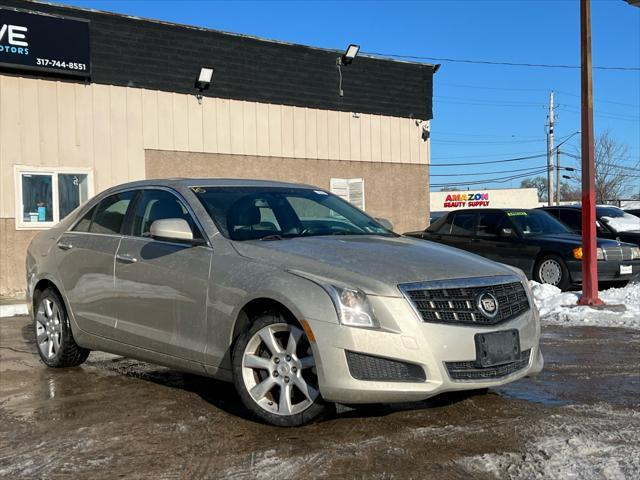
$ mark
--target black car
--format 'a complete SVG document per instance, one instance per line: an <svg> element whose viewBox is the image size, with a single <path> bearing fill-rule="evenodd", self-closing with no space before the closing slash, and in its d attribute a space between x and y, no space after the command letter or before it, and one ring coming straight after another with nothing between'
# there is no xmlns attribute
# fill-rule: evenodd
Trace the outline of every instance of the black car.
<svg viewBox="0 0 640 480"><path fill-rule="evenodd" d="M598 238L607 238L634 244L640 247L640 219L616 207L610 206L596 206L596 229ZM582 221L581 216L582 214L580 206L551 206L540 208L561 221L577 234L581 234Z"/></svg>
<svg viewBox="0 0 640 480"><path fill-rule="evenodd" d="M623 211L625 211L625 212L640 218L640 209L628 209Z"/></svg>
<svg viewBox="0 0 640 480"><path fill-rule="evenodd" d="M510 209L465 209L450 212L423 231L406 233L405 235L442 243L484 256L490 259L517 267L523 270L527 276L541 283L548 283L565 290L573 285L580 284L582 279L581 264L582 253L581 238L552 216L540 210ZM640 277L640 250L637 246L606 239L598 239L598 273L600 281L625 284L630 280Z"/></svg>

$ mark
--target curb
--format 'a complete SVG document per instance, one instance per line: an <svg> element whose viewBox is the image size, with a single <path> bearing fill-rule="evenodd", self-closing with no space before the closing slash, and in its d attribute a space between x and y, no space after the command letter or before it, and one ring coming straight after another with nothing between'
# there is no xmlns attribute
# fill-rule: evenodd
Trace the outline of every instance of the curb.
<svg viewBox="0 0 640 480"><path fill-rule="evenodd" d="M4 304L0 305L0 318L4 318L16 316L21 315L28 315L27 303L17 303L15 304Z"/></svg>

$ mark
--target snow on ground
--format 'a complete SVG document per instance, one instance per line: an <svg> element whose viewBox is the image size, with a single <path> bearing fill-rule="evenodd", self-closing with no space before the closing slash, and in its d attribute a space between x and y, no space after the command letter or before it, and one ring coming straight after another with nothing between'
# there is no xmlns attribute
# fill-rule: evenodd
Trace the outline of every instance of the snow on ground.
<svg viewBox="0 0 640 480"><path fill-rule="evenodd" d="M554 480L575 479L598 479L623 480L629 478L637 478L636 474L640 469L640 451L637 447L640 436L637 428L640 413L627 411L617 412L606 406L595 408L588 406L567 406L537 427L543 434L533 438L527 444L526 452L490 453L463 458L456 462L472 473L487 473L498 478L523 479L550 479ZM590 416L578 422L569 420L565 415L571 411L582 411ZM620 427L619 420L620 415L627 422L627 426Z"/></svg>
<svg viewBox="0 0 640 480"><path fill-rule="evenodd" d="M578 300L581 296L580 292L562 292L556 287L546 284L540 284L534 281L529 281L531 289L543 323L571 326L582 326L586 325L606 327L626 327L640 330L640 283L636 282L621 288L613 288L599 292L600 298L608 305L623 305L627 309L622 312L603 309L596 309L585 306L576 306Z"/></svg>

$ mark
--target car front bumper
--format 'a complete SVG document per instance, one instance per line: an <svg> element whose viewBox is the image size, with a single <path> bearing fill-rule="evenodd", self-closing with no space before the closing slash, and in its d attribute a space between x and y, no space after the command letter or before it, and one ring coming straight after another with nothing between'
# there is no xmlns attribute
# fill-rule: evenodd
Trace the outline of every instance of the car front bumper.
<svg viewBox="0 0 640 480"><path fill-rule="evenodd" d="M321 394L326 400L346 404L419 401L447 391L470 390L502 385L526 376L538 374L543 368L543 358L539 346L539 323L535 307L512 320L498 325L483 327L428 323L422 322L404 298L378 298L374 307L376 314L390 315L397 319L399 328L368 329L347 327L320 320L307 319L317 341L313 346ZM521 351L530 350L528 362L518 370L498 377L478 380L453 380L449 374L445 362L474 362L476 358L475 334L518 329ZM403 381L387 380L383 381L357 380L351 373L347 360L347 351L416 365L423 369L426 379L422 381Z"/></svg>
<svg viewBox="0 0 640 480"><path fill-rule="evenodd" d="M602 261L597 261L598 275L598 282L611 282L628 281L640 279L640 260L626 261L610 260ZM582 284L582 261L573 260L566 263L569 270L572 284ZM621 274L621 266L631 266L633 273L627 274Z"/></svg>

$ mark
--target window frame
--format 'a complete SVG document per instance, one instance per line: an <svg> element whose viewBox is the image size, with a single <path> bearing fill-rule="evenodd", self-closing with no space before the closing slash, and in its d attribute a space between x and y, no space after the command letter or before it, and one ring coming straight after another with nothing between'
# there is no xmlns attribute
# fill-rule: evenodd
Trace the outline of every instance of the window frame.
<svg viewBox="0 0 640 480"><path fill-rule="evenodd" d="M45 230L51 228L60 222L59 193L59 188L58 175L63 174L79 174L87 176L87 201L94 196L94 188L93 169L89 167L50 167L40 166L14 165L14 187L15 193L14 203L15 230ZM52 221L46 222L25 222L23 218L24 214L23 201L23 193L22 180L24 174L39 175L50 175L52 178Z"/></svg>

